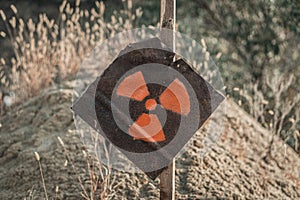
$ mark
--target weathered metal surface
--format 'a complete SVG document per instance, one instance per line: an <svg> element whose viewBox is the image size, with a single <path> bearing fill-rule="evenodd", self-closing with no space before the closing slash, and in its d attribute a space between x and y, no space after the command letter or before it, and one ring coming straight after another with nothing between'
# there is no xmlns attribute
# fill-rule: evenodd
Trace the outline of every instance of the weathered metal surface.
<svg viewBox="0 0 300 200"><path fill-rule="evenodd" d="M162 43L159 48L141 48L149 46L152 43L160 43L159 39L155 38L150 40L131 45L124 49L109 67L104 72L104 73L93 82L79 100L74 104L72 108L76 114L80 116L84 121L97 130L101 127L100 133L113 144L152 179L154 179L160 174L163 169L159 167L162 162L166 167L188 141L207 119L222 101L224 97L199 75L182 59L173 61L175 54L166 49ZM124 96L115 94L118 87L119 82L136 73L136 68L145 64L150 64L155 70L156 64L163 69L160 71L153 71L153 73L143 74L149 94L141 100L137 100L133 98L129 100L129 107L117 105L116 103L124 100ZM115 117L130 129L142 114L150 114L157 115L160 120L161 112L166 112L166 117L165 122L161 123L163 132L165 137L163 141L154 141L150 142L142 139L137 139L123 130L116 122ZM175 79L182 83L186 89L189 96L193 90L196 99L191 97L191 110L183 115L171 109L166 109L160 104L162 94ZM162 73L171 75L162 77L165 86L151 83L147 80L157 79ZM146 108L146 102L150 99L155 100L158 104L154 110L150 110ZM189 121L195 121L194 117L198 118L198 122L196 127L190 127ZM181 76L173 76L171 71L181 74ZM138 157L136 153L144 153L146 156ZM129 114L126 114L125 109L129 109ZM112 110L119 111L114 115ZM111 100L113 96L117 98L113 101ZM135 48L140 46L140 50ZM146 169L156 169L152 171ZM125 73L129 74L124 77Z"/></svg>

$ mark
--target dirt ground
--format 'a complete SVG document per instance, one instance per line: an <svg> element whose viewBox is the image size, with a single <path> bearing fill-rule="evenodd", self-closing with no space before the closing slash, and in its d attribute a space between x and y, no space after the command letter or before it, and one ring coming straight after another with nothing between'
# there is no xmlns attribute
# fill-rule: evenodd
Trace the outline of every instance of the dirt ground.
<svg viewBox="0 0 300 200"><path fill-rule="evenodd" d="M224 129L215 145L210 145L211 148L206 156L199 156L204 147L203 139L209 130L207 125L197 132L183 154L176 159L176 199L300 199L300 159L295 152L276 137L271 156L266 156L268 144L271 139L271 135L229 99L226 103L226 110L222 118L216 114L211 119L209 123L219 123L218 120L224 120ZM82 150L85 149L78 133L76 132L70 107L71 103L73 82L63 83L62 89L52 88L46 90L40 95L18 107L10 110L0 118L0 199L41 199L45 197L38 163L35 158L34 151L39 153L47 191L49 199L83 199L81 193L83 192L78 179L78 175L90 196L91 177L87 162ZM107 192L107 199L158 199L159 191L158 187L159 179L153 181L142 173L131 173L114 170L109 177L110 181ZM65 150L60 144L57 138L59 136L65 142ZM104 185L99 184L98 189L102 187L103 190Z"/></svg>

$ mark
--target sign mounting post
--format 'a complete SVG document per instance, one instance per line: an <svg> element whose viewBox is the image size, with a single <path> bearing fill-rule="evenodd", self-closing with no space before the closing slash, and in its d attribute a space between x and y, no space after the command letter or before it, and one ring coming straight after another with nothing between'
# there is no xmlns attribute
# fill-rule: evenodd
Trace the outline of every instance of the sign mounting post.
<svg viewBox="0 0 300 200"><path fill-rule="evenodd" d="M161 12L160 21L161 25L160 38L151 34L151 38L130 42L109 65L105 64L101 65L103 59L110 59L105 56L108 50L120 50L113 45L117 39L122 41L122 37L113 38L112 45L107 45L108 49L103 50L102 46L97 47L99 51L105 51L104 55L93 54L91 58L101 73L86 89L80 97L72 104L72 109L76 115L75 119L82 120L101 135L123 154L150 178L154 181L160 174L160 200L175 200L175 169L174 158L216 109L224 99L224 96L195 71L195 67L191 65L182 57L176 53L176 42L182 44L183 38L175 35L176 9L176 0L161 0ZM123 37L128 39L127 31ZM132 32L133 36L138 33Z"/></svg>
<svg viewBox="0 0 300 200"><path fill-rule="evenodd" d="M175 52L175 39L173 31L175 31L176 23L176 0L161 0L161 5L160 18L161 28L171 29L172 31L162 31L161 37L161 41L166 44L170 47L172 48L173 52ZM160 176L160 199L163 200L174 200L175 198L175 159L173 159L169 166L163 170Z"/></svg>

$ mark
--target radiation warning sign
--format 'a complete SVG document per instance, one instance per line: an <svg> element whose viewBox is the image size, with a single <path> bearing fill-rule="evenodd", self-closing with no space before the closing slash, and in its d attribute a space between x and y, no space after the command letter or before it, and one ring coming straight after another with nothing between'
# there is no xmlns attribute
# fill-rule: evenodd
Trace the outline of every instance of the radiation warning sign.
<svg viewBox="0 0 300 200"><path fill-rule="evenodd" d="M118 85L117 90L117 95L129 98L133 101L142 102L141 108L144 104L144 110L134 123L128 128L128 133L136 140L142 140L146 142L162 142L166 140L162 125L159 118L156 114L152 114L158 105L158 101L160 107L174 113L187 115L190 111L190 102L188 93L185 88L184 84L176 78L168 87L164 89L160 95L158 92L154 93L155 96L150 97L150 93L148 89L147 85L142 72L139 71L132 74L127 77Z"/></svg>
<svg viewBox="0 0 300 200"><path fill-rule="evenodd" d="M160 173L171 161L209 117L212 113L225 98L197 73L193 69L186 61L165 47L157 37L152 39L133 44L128 45L97 79L92 83L75 103L72 107L73 111L83 120L96 130L110 142L128 158L151 178L155 179ZM153 48L150 44L156 44L157 48Z"/></svg>

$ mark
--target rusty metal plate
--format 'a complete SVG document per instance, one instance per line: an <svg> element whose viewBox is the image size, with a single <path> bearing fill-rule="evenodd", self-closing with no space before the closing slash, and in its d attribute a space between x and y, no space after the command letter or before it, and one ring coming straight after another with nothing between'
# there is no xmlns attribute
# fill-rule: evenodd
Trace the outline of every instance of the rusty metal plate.
<svg viewBox="0 0 300 200"><path fill-rule="evenodd" d="M209 117L224 99L224 96L217 91L197 73L195 72L189 64L182 59L175 60L176 55L164 46L159 39L155 38L127 46L99 77L92 83L78 100L72 107L73 111L78 115L87 123L101 134L128 158L152 179L155 179L161 172L171 161ZM155 42L159 48L147 48Z"/></svg>

